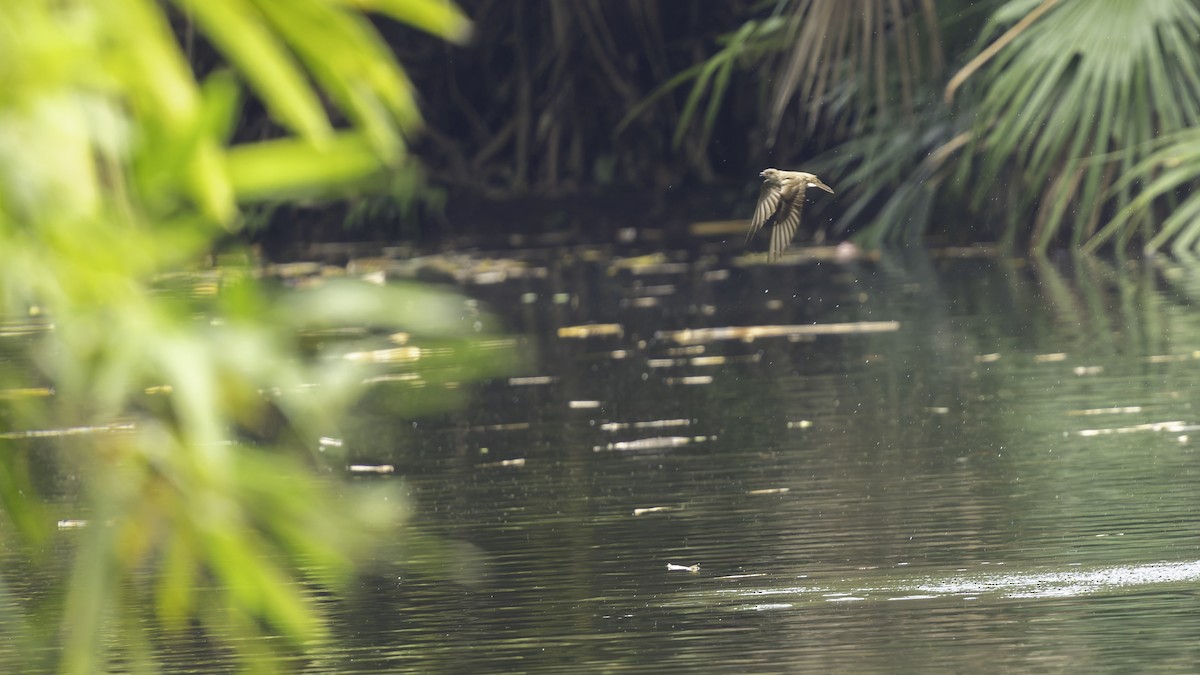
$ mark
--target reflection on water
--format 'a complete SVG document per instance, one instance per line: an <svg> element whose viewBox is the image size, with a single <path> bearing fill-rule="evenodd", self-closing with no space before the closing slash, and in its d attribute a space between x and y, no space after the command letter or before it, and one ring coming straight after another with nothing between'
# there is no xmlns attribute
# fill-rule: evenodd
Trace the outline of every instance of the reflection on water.
<svg viewBox="0 0 1200 675"><path fill-rule="evenodd" d="M1197 513L1200 335L1200 271L1161 262L1118 267L1094 260L1029 265L956 252L907 252L876 257L799 253L778 266L705 252L620 257L605 249L524 251L390 267L388 272L449 279L502 316L533 356L528 372L478 385L460 411L435 417L400 418L393 405L409 382L378 380L342 439L355 480L405 481L419 516L409 532L379 558L350 597L331 601L339 642L306 666L313 672L559 670L841 671L1092 670L1195 670L1199 629L1200 523Z"/></svg>
<svg viewBox="0 0 1200 675"><path fill-rule="evenodd" d="M1200 614L1194 591L1200 552L1194 424L1200 325L1177 269L1117 268L1092 260L1063 265L1010 263L985 257L913 252L871 260L813 256L793 264L765 265L713 256L658 255L611 260L605 255L525 252L517 276L459 276L469 293L497 309L537 355L531 372L482 387L467 410L436 419L399 423L366 407L348 445L395 465L421 508L423 530L479 551L478 579L463 586L407 575L401 563L343 606L352 648L332 659L341 668L536 670L545 668L751 670L975 670L982 662L1006 669L1193 669Z"/></svg>

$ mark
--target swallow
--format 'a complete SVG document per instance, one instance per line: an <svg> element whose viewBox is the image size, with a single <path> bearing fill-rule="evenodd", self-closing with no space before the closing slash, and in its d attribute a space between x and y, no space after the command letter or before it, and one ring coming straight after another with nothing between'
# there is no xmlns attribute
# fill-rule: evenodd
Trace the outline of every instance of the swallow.
<svg viewBox="0 0 1200 675"><path fill-rule="evenodd" d="M784 171L768 167L759 174L764 179L747 236L747 243L765 225L773 219L768 260L775 261L789 245L794 237L799 225L807 188L814 187L833 194L833 190L814 174L796 171Z"/></svg>

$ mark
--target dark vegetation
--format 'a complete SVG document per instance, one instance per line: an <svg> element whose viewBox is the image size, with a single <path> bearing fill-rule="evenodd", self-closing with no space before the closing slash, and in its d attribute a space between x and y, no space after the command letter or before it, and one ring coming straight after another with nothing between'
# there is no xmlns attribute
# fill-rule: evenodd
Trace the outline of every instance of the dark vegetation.
<svg viewBox="0 0 1200 675"><path fill-rule="evenodd" d="M555 198L601 195L609 203L632 199L634 225L744 217L761 167L814 169L840 190L837 202L813 206L837 231L872 245L934 236L961 241L996 240L1019 250L1071 246L1191 244L1196 234L1182 215L1164 222L1200 170L1192 152L1200 86L1200 17L1195 0L811 0L680 2L676 0L545 2L541 0L469 0L460 4L477 28L469 45L449 45L389 23L383 33L409 66L428 121L416 147L438 196L433 207L406 221L400 208L357 204L353 215L378 214L372 234L412 235L496 228L557 228L594 212L594 205ZM490 217L496 201L514 203L526 222ZM1182 156L1186 164L1164 177L1161 166Z"/></svg>

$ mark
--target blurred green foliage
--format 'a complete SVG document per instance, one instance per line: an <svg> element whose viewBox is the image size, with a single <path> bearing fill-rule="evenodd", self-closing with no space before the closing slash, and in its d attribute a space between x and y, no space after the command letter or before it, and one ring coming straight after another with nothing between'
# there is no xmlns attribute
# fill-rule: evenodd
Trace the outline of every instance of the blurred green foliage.
<svg viewBox="0 0 1200 675"><path fill-rule="evenodd" d="M269 669L274 651L301 653L327 636L315 593L345 581L372 540L404 516L404 505L386 480L369 490L321 474L344 468L335 451L318 452L317 436L336 433L339 412L364 393L364 376L373 366L346 357L346 345L310 336L346 328L409 332L414 344L435 343L441 362L393 366L470 378L504 367L506 360L478 342L491 329L486 318L464 310L461 298L426 288L344 281L301 291L268 290L249 267L191 273L217 239L240 226L240 204L335 191L411 170L405 144L421 122L413 91L404 72L364 12L375 12L449 40L465 40L471 24L446 0L121 0L99 3L37 0L0 5L0 307L32 353L36 370L0 370L5 399L0 444L0 497L13 530L35 565L50 564L64 536L79 540L68 548L69 580L34 603L0 584L0 632L19 641L6 654L49 654L61 671L93 674L111 666L153 669L156 648L201 628L253 668ZM80 482L83 501L66 507L87 526L55 534L55 508L41 501L31 465L52 462ZM248 91L288 133L265 142L230 143ZM184 32L199 30L229 65L198 81L171 23Z"/></svg>

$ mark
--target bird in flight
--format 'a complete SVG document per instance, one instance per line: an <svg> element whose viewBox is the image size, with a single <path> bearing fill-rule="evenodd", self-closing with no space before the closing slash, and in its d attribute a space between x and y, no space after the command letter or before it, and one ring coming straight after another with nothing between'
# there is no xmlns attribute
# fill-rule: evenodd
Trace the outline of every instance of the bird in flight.
<svg viewBox="0 0 1200 675"><path fill-rule="evenodd" d="M835 192L814 174L796 171L784 171L768 167L759 174L764 179L747 236L747 242L769 221L773 219L768 260L777 260L791 242L799 226L806 190L810 187L815 187L831 193Z"/></svg>

